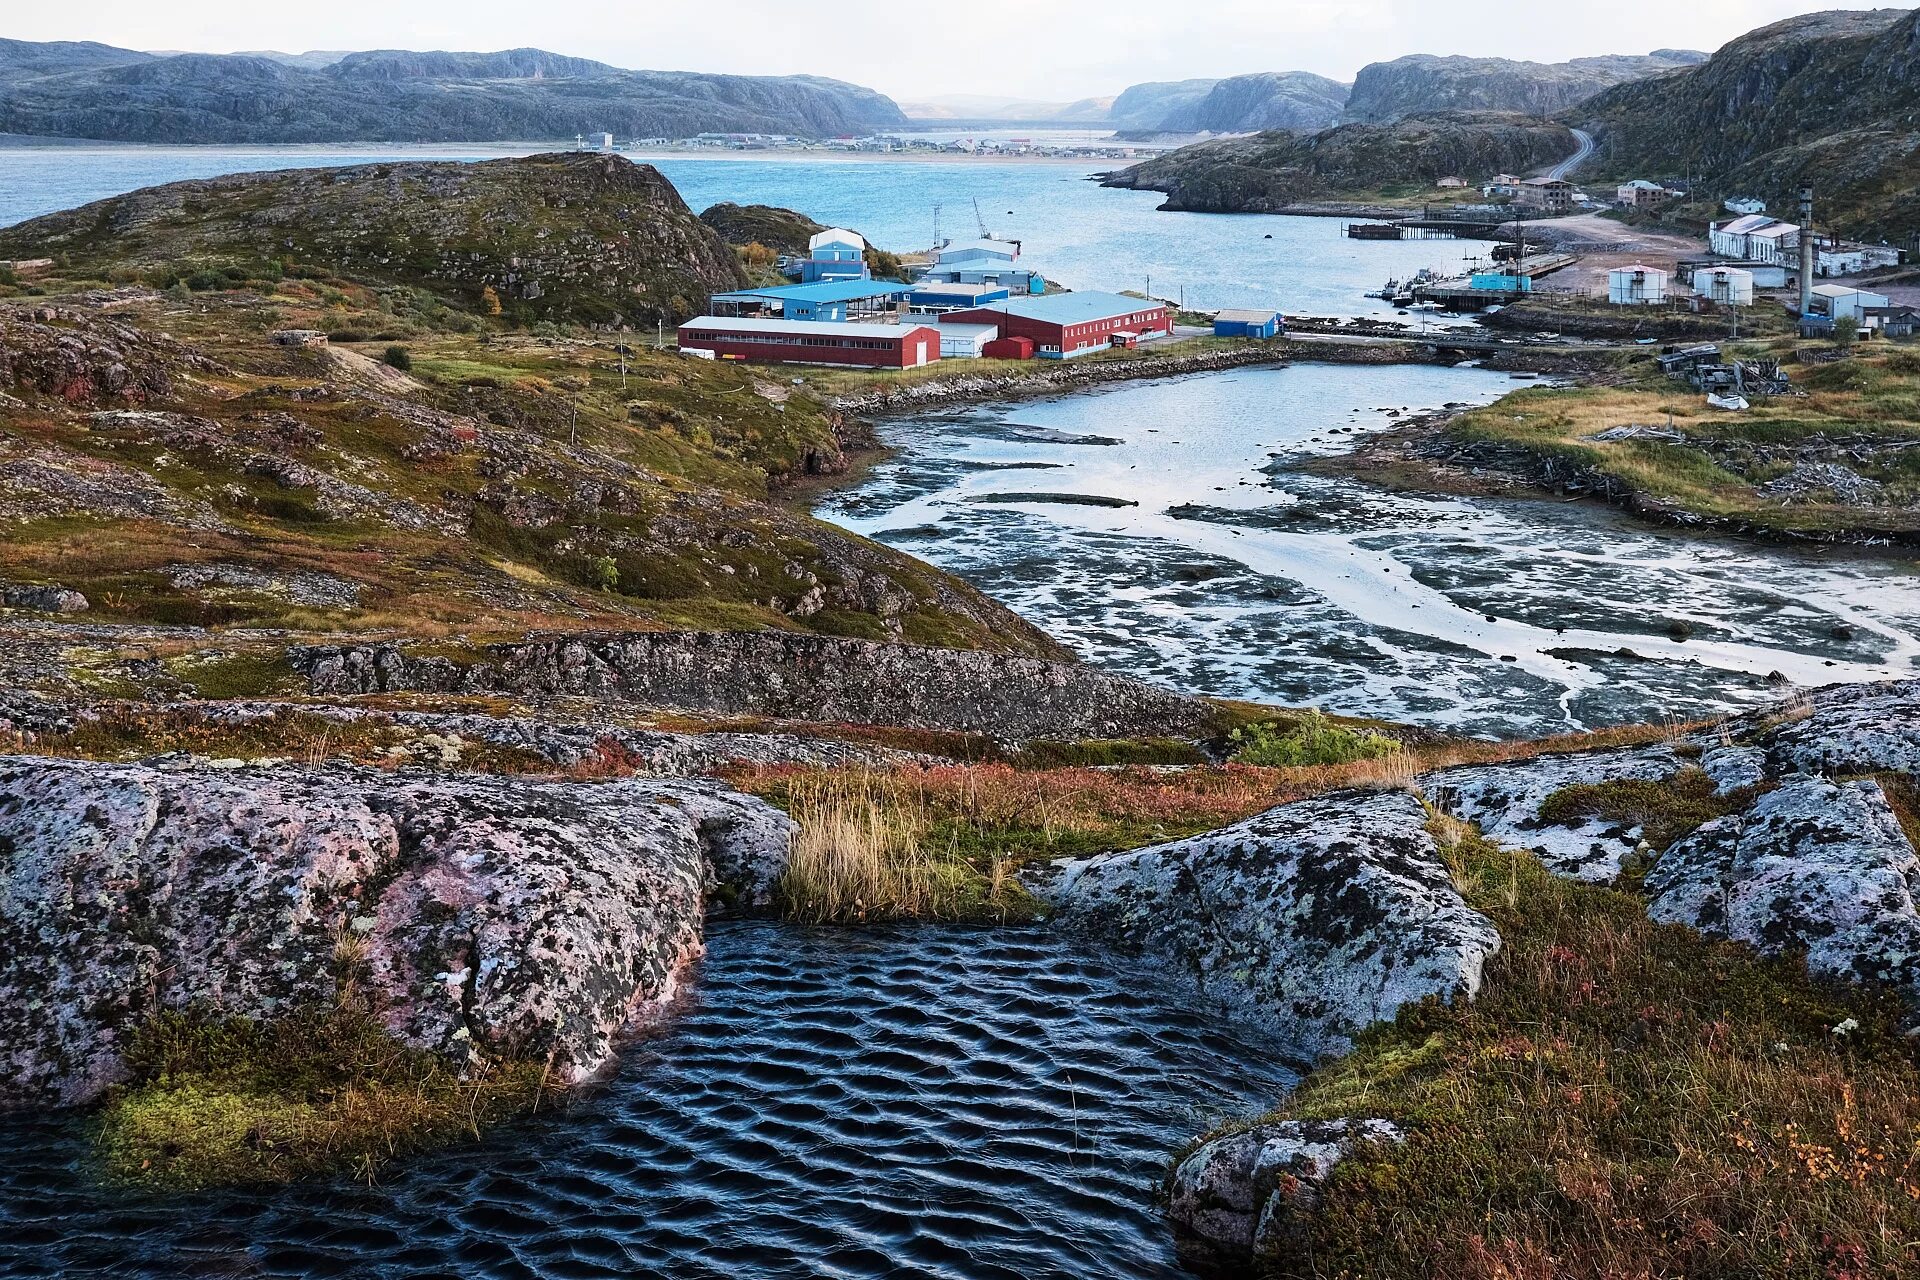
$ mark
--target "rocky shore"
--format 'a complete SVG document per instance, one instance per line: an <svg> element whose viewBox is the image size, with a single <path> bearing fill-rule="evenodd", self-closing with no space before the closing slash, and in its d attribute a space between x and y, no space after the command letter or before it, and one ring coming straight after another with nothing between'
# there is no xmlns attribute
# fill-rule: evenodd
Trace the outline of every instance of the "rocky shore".
<svg viewBox="0 0 1920 1280"><path fill-rule="evenodd" d="M1256 345L1173 356L1149 350L1122 360L1057 361L1025 367L1019 372L976 374L901 383L883 383L869 390L837 397L833 407L846 414L897 413L950 405L1055 394L1111 383L1284 363L1288 354L1271 346Z"/></svg>

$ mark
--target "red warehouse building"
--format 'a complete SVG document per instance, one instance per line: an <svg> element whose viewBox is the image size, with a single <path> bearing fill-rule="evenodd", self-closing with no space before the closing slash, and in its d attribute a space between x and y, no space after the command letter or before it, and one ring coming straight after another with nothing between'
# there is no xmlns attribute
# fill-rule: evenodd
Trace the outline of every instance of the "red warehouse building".
<svg viewBox="0 0 1920 1280"><path fill-rule="evenodd" d="M710 358L769 363L850 365L880 368L913 368L939 360L941 353L941 334L934 326L921 324L821 323L772 319L704 316L686 322L678 329L678 347L684 352L708 354Z"/></svg>
<svg viewBox="0 0 1920 1280"><path fill-rule="evenodd" d="M1062 359L1119 346L1130 346L1142 339L1172 333L1173 323L1166 305L1109 293L1075 292L1035 297L1025 297L945 314L942 323L995 325L1001 334L995 345L1024 338L1039 358Z"/></svg>

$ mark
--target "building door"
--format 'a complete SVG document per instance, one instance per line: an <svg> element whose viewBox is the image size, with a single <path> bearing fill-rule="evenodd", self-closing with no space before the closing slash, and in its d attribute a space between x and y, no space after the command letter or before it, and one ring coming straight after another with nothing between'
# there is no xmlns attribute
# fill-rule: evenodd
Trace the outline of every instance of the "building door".
<svg viewBox="0 0 1920 1280"><path fill-rule="evenodd" d="M924 339L916 342L916 357L914 363L916 367L921 366L927 363L927 345Z"/></svg>

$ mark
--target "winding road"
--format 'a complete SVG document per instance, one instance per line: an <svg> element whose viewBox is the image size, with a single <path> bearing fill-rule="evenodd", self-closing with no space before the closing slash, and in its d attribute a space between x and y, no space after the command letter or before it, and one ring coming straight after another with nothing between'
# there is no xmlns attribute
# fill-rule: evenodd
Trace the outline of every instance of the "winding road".
<svg viewBox="0 0 1920 1280"><path fill-rule="evenodd" d="M1579 129L1571 129L1579 144L1578 149L1575 153L1548 172L1547 177L1553 180L1565 180L1592 155L1595 149L1594 139L1590 133Z"/></svg>

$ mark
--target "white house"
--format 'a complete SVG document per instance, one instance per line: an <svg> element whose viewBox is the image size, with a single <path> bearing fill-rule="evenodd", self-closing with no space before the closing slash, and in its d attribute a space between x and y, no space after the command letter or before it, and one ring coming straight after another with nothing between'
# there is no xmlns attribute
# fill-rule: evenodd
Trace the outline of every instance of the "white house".
<svg viewBox="0 0 1920 1280"><path fill-rule="evenodd" d="M1783 264L1788 263L1799 248L1800 228L1763 214L1751 214L1710 226L1709 250L1719 257Z"/></svg>
<svg viewBox="0 0 1920 1280"><path fill-rule="evenodd" d="M1811 315L1834 321L1850 317L1864 329L1872 328L1875 317L1869 314L1869 310L1890 307L1890 300L1887 296L1844 285L1827 284L1814 286L1811 292Z"/></svg>
<svg viewBox="0 0 1920 1280"><path fill-rule="evenodd" d="M1738 196L1725 199L1723 206L1727 211L1739 215L1765 214L1766 210L1766 201L1750 196Z"/></svg>
<svg viewBox="0 0 1920 1280"><path fill-rule="evenodd" d="M1719 303L1738 306L1751 305L1754 300L1754 276L1752 271L1736 267L1697 268L1693 276L1693 290L1696 297Z"/></svg>
<svg viewBox="0 0 1920 1280"><path fill-rule="evenodd" d="M1664 303L1667 299L1669 273L1665 270L1638 264L1611 269L1608 274L1608 292L1609 302L1616 305L1651 305Z"/></svg>

